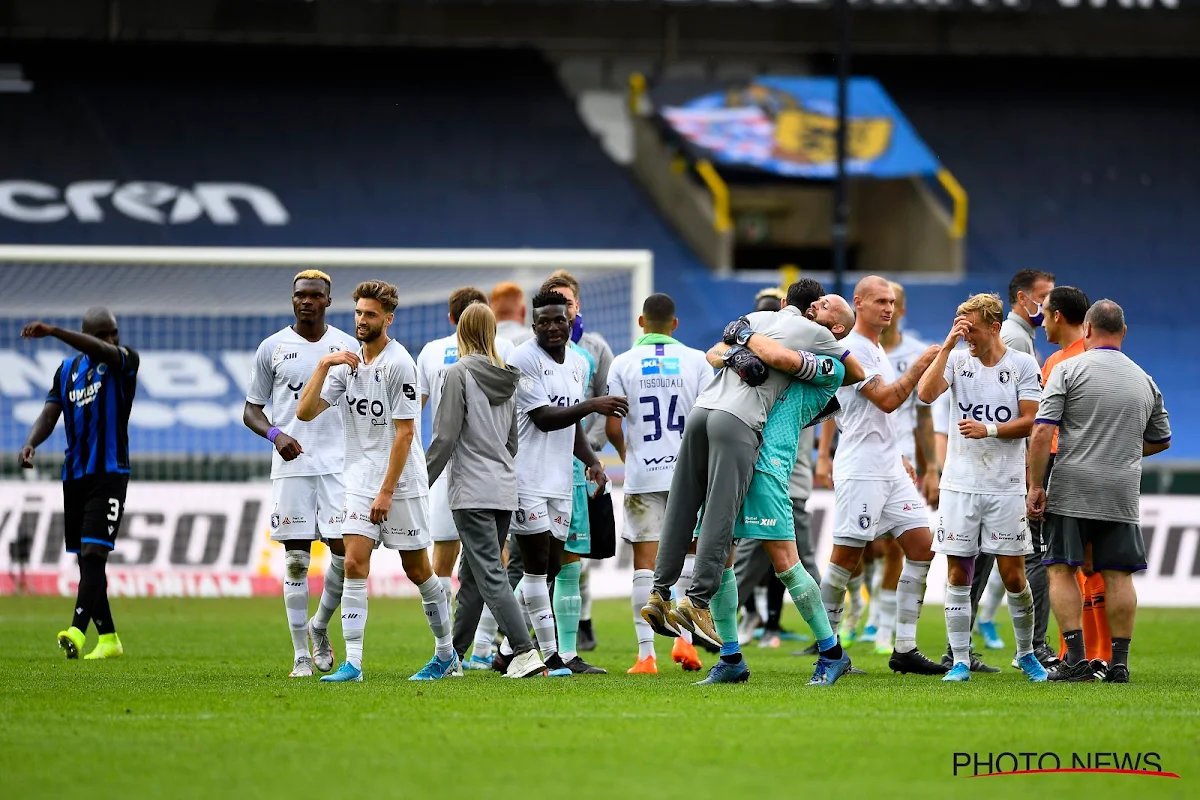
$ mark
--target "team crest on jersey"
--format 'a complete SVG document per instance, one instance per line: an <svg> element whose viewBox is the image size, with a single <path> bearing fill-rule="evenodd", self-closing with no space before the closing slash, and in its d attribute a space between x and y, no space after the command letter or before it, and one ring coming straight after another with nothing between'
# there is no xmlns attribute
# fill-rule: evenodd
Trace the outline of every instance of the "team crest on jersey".
<svg viewBox="0 0 1200 800"><path fill-rule="evenodd" d="M945 541L945 536L946 536L944 527L939 526L936 532L937 541L940 543Z"/></svg>
<svg viewBox="0 0 1200 800"><path fill-rule="evenodd" d="M101 362L96 368L96 373L98 376L102 376L106 373L107 369L107 365Z"/></svg>
<svg viewBox="0 0 1200 800"><path fill-rule="evenodd" d="M866 514L861 514L858 518L858 524L861 530L868 530L871 526L871 519L870 515Z"/></svg>
<svg viewBox="0 0 1200 800"><path fill-rule="evenodd" d="M329 352L332 353L338 352L341 348L337 345L329 345L328 348Z"/></svg>
<svg viewBox="0 0 1200 800"><path fill-rule="evenodd" d="M577 364L572 367L572 377L575 383L582 383L583 377L583 368Z"/></svg>
<svg viewBox="0 0 1200 800"><path fill-rule="evenodd" d="M273 513L270 518L270 525L272 529L278 529L280 525L281 519L279 513Z"/></svg>
<svg viewBox="0 0 1200 800"><path fill-rule="evenodd" d="M1011 371L1007 369L1000 371L998 375L999 382L1003 385L1006 385L1012 381L1013 375Z"/></svg>

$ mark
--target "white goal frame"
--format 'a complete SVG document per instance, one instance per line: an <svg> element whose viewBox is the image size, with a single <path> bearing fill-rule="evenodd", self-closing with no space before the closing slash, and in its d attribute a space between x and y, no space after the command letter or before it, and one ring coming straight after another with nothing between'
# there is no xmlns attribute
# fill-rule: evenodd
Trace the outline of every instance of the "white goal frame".
<svg viewBox="0 0 1200 800"><path fill-rule="evenodd" d="M592 270L628 270L631 276L631 342L642 333L637 323L643 301L653 292L653 253L647 250L504 249L441 249L325 248L97 246L0 245L0 266L9 263L32 263L86 265L220 265L246 267L294 267L299 268L329 266L397 268L493 268L514 270L513 281L523 285L541 282L551 270L564 268L582 277Z"/></svg>

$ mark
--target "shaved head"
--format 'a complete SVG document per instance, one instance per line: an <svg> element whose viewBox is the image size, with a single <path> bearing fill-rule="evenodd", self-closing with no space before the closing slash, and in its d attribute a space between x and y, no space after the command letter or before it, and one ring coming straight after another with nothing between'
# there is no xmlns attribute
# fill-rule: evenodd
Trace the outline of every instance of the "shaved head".
<svg viewBox="0 0 1200 800"><path fill-rule="evenodd" d="M105 307L93 307L86 311L82 320L82 332L116 344L117 330L117 322L114 315Z"/></svg>
<svg viewBox="0 0 1200 800"><path fill-rule="evenodd" d="M883 278L878 276L868 276L861 279L856 286L854 292L855 297L865 297L881 292L885 292L891 288L891 284Z"/></svg>
<svg viewBox="0 0 1200 800"><path fill-rule="evenodd" d="M836 339L841 340L853 329L855 321L855 314L848 303L841 297L835 294L828 294L822 296L815 301L805 313L807 318L829 329Z"/></svg>
<svg viewBox="0 0 1200 800"><path fill-rule="evenodd" d="M868 330L873 332L872 338L876 337L889 326L895 314L896 294L889 282L878 276L867 276L860 280L855 288L853 300L858 323L864 334Z"/></svg>

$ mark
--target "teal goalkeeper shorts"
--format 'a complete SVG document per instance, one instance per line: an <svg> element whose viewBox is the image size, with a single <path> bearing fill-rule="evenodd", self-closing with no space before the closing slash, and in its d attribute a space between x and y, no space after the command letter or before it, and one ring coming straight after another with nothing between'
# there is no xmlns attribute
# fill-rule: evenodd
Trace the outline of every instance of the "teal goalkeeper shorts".
<svg viewBox="0 0 1200 800"><path fill-rule="evenodd" d="M565 547L566 552L583 555L590 553L591 549L591 541L588 496L589 485L586 483L573 486L572 503L572 514L568 537Z"/></svg>
<svg viewBox="0 0 1200 800"><path fill-rule="evenodd" d="M770 475L756 470L744 501L740 517L734 526L733 539L747 539L765 541L778 541L795 540L794 519L792 513L792 503L788 494L788 487ZM694 535L699 535L699 520Z"/></svg>

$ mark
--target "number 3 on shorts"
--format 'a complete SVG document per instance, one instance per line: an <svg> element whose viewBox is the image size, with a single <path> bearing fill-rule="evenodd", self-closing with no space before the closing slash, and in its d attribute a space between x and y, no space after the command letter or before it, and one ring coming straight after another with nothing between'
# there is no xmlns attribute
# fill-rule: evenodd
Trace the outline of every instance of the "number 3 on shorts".
<svg viewBox="0 0 1200 800"><path fill-rule="evenodd" d="M120 501L116 498L108 498L109 508L109 512L106 520L114 522L118 520L120 511Z"/></svg>

